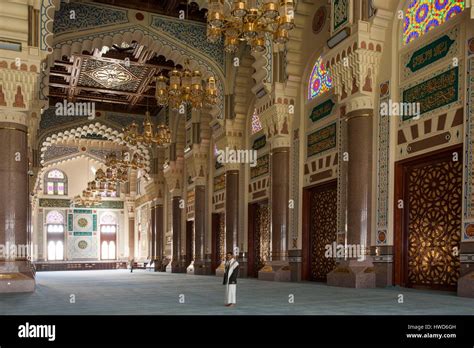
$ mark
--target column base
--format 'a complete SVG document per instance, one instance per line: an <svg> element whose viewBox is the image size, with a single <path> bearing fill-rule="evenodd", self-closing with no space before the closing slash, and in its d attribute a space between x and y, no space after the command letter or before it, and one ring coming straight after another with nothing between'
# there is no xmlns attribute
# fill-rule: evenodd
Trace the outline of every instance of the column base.
<svg viewBox="0 0 474 348"><path fill-rule="evenodd" d="M376 288L376 275L374 266L371 259L367 258L365 261L350 260L346 260L339 262L336 268L327 275L327 285L332 286L354 288Z"/></svg>
<svg viewBox="0 0 474 348"><path fill-rule="evenodd" d="M248 262L247 257L239 257L238 261L239 263L239 278L245 278L249 275L247 275L248 267Z"/></svg>
<svg viewBox="0 0 474 348"><path fill-rule="evenodd" d="M291 271L291 281L296 282L301 281L302 277L302 250L298 250L296 249L294 250L289 250L288 252L290 269Z"/></svg>
<svg viewBox="0 0 474 348"><path fill-rule="evenodd" d="M165 272L170 273L172 273L172 263L171 261L166 265L165 270Z"/></svg>
<svg viewBox="0 0 474 348"><path fill-rule="evenodd" d="M285 261L273 261L269 262L266 262L264 267L258 272L258 280L276 281L287 282L291 281L291 271L290 267L289 262Z"/></svg>
<svg viewBox="0 0 474 348"><path fill-rule="evenodd" d="M215 275L218 277L223 278L225 273L225 263L223 260L217 269L216 268Z"/></svg>
<svg viewBox="0 0 474 348"><path fill-rule="evenodd" d="M474 271L472 271L459 278L458 283L457 291L457 295L463 297L467 297L474 298Z"/></svg>
<svg viewBox="0 0 474 348"><path fill-rule="evenodd" d="M196 260L194 266L194 274L197 275L211 275L210 262L210 260Z"/></svg>
<svg viewBox="0 0 474 348"><path fill-rule="evenodd" d="M35 292L35 277L34 270L31 265L30 261L7 261L5 262L0 262L0 293Z"/></svg>
<svg viewBox="0 0 474 348"><path fill-rule="evenodd" d="M173 273L186 273L186 267L184 266L179 262L173 263L175 262L171 262L170 265L170 272ZM167 268L167 273L168 271L168 266Z"/></svg>
<svg viewBox="0 0 474 348"><path fill-rule="evenodd" d="M194 261L190 261L192 262L186 267L186 273L189 274L193 275L195 274L195 270Z"/></svg>

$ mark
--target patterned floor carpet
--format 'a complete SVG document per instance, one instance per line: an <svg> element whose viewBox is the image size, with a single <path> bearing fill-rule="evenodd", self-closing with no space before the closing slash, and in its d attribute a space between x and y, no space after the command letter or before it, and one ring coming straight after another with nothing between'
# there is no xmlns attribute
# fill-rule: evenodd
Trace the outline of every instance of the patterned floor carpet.
<svg viewBox="0 0 474 348"><path fill-rule="evenodd" d="M123 315L127 314L146 315L197 315L240 314L279 315L283 314L302 315L393 315L397 314L416 315L438 315L461 314L474 315L474 299L457 297L454 293L415 290L402 288L372 289L353 289L330 287L324 284L307 282L295 283L285 283L261 281L254 279L239 279L237 294L237 307L230 308L224 307L224 287L220 278L213 276L197 276L182 274L156 273L138 270L131 273L125 270L100 271L37 272L37 288L35 293L16 294L1 294L0 299L0 315L8 314L25 315L67 315L84 314ZM399 303L399 295L403 295L403 303Z"/></svg>

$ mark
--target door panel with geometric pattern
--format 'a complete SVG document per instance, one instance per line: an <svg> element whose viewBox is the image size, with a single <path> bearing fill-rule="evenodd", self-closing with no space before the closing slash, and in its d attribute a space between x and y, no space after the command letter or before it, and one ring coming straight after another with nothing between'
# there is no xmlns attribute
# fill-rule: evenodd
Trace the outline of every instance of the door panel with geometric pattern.
<svg viewBox="0 0 474 348"><path fill-rule="evenodd" d="M420 287L436 289L455 289L460 273L460 263L459 254L461 231L462 199L462 160L453 161L452 151L445 155L423 163L419 162L406 168L404 175L406 204L404 233L406 249L405 256L405 275L408 287Z"/></svg>
<svg viewBox="0 0 474 348"><path fill-rule="evenodd" d="M329 258L325 257L326 249L326 245L332 245L336 241L337 229L337 183L335 182L329 184L316 187L310 191L310 280L325 282L327 279L327 274L333 270L336 264L334 258Z"/></svg>
<svg viewBox="0 0 474 348"><path fill-rule="evenodd" d="M270 226L270 211L267 200L263 202L255 203L249 205L249 229L248 240L249 244L248 270L248 276L254 277L258 277L258 271L264 267L266 261L270 260L271 239Z"/></svg>

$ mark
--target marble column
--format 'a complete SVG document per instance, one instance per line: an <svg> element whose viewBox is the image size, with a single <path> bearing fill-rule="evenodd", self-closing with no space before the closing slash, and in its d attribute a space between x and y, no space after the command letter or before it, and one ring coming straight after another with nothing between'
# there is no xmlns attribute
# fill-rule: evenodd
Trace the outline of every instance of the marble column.
<svg viewBox="0 0 474 348"><path fill-rule="evenodd" d="M372 161L373 151L372 147L373 135L373 110L369 109L365 110L357 110L350 113L346 116L347 128L348 156L349 154L347 185L347 244L359 244L369 248L370 244L371 201L372 191Z"/></svg>
<svg viewBox="0 0 474 348"><path fill-rule="evenodd" d="M258 273L258 278L262 280L285 281L291 281L291 271L288 259L288 234L289 212L288 203L289 205L289 154L290 148L287 146L280 146L271 149L271 169L271 212L272 218L271 222L272 228L272 246L271 261L265 263L265 266Z"/></svg>
<svg viewBox="0 0 474 348"><path fill-rule="evenodd" d="M180 196L176 196L172 198L172 225L173 241L172 260L171 269L172 273L185 273L187 267L183 265L181 250L181 225L182 209L180 206L180 202L182 198Z"/></svg>
<svg viewBox="0 0 474 348"><path fill-rule="evenodd" d="M135 256L135 221L134 217L130 218L129 217L128 224L129 238L128 242L129 250L129 258L130 260L134 258Z"/></svg>
<svg viewBox="0 0 474 348"><path fill-rule="evenodd" d="M195 188L195 205L194 209L195 211L194 215L195 243L195 251L194 274L205 275L211 274L210 266L206 262L205 248L206 242L205 233L206 235L205 226L205 204L206 200L205 191L205 186L201 185L197 185Z"/></svg>
<svg viewBox="0 0 474 348"><path fill-rule="evenodd" d="M347 250L356 250L365 256L349 257L339 263L335 270L329 273L327 279L327 285L360 288L375 288L375 274L372 260L369 255L370 247L371 225L372 176L373 109L359 109L346 114L348 163L347 172Z"/></svg>
<svg viewBox="0 0 474 348"><path fill-rule="evenodd" d="M151 237L149 243L149 259L151 260L155 260L156 256L155 244L156 240L156 205L151 205L150 210L151 233Z"/></svg>
<svg viewBox="0 0 474 348"><path fill-rule="evenodd" d="M163 263L163 246L164 248L163 241L164 236L163 233L164 232L163 219L164 215L163 210L163 204L159 204L155 206L155 231L154 248L155 252L154 256L155 264L155 271L164 271Z"/></svg>
<svg viewBox="0 0 474 348"><path fill-rule="evenodd" d="M18 112L8 112L2 111L0 115L0 180L2 184L0 188L0 243L7 251L0 256L0 292L30 292L35 290L35 277L28 253L30 249L28 242L28 208L29 204L28 189L28 174L27 139L26 114ZM17 254L8 254L13 246L16 250ZM19 123L10 121L18 118L24 121Z"/></svg>
<svg viewBox="0 0 474 348"><path fill-rule="evenodd" d="M226 237L226 253L229 252L235 253L239 248L238 240L239 224L239 170L234 169L226 171L225 204L225 215Z"/></svg>
<svg viewBox="0 0 474 348"><path fill-rule="evenodd" d="M288 208L289 196L289 147L280 147L278 148L272 149L272 171L271 175L272 181L271 192L272 202L272 261L288 261L288 232L289 212Z"/></svg>

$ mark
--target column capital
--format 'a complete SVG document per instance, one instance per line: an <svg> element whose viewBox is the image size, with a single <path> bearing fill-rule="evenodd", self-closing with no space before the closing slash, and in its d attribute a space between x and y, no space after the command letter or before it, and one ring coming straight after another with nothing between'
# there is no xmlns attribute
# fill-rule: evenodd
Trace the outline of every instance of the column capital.
<svg viewBox="0 0 474 348"><path fill-rule="evenodd" d="M383 47L384 43L380 35L371 35L370 28L367 23L367 26L361 26L358 32L345 41L345 44L330 51L324 58L324 64L329 72L333 82L335 94L339 97L341 102L344 102L347 97L357 94L373 97L375 89L375 83L377 80L377 75L380 70L380 65Z"/></svg>
<svg viewBox="0 0 474 348"><path fill-rule="evenodd" d="M233 149L241 149L243 145L243 127L239 124L232 122L234 120L226 120L226 121L223 127L223 131L220 132L218 137L215 138L215 144L219 150L225 150L226 147Z"/></svg>
<svg viewBox="0 0 474 348"><path fill-rule="evenodd" d="M196 183L196 180L205 179L208 169L208 162L209 142L203 142L199 144L193 144L192 151L191 151L185 155L186 166L187 172L187 176L191 176L191 177Z"/></svg>
<svg viewBox="0 0 474 348"><path fill-rule="evenodd" d="M28 126L27 112L18 111L10 108L1 108L0 111L0 122L10 123L14 123L25 126Z"/></svg>
<svg viewBox="0 0 474 348"><path fill-rule="evenodd" d="M373 110L374 108L374 96L362 95L360 94L355 96L351 96L344 104L346 108L345 113L346 111L346 119L348 114L358 110L362 111L368 109Z"/></svg>
<svg viewBox="0 0 474 348"><path fill-rule="evenodd" d="M294 106L290 104L277 103L264 110L260 115L260 120L266 136L272 148L279 147L289 147L291 142L290 131L290 117L294 111Z"/></svg>
<svg viewBox="0 0 474 348"><path fill-rule="evenodd" d="M241 165L240 163L224 163L225 172L234 171L240 171Z"/></svg>
<svg viewBox="0 0 474 348"><path fill-rule="evenodd" d="M183 181L182 183L183 173L183 160L179 159L176 161L172 161L165 167L163 171L169 190L173 197L181 197L182 195Z"/></svg>

